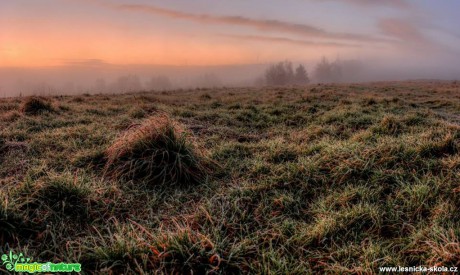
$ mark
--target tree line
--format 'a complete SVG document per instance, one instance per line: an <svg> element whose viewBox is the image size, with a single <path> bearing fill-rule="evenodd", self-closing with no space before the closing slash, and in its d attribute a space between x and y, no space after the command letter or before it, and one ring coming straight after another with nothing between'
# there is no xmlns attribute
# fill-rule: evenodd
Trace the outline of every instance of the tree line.
<svg viewBox="0 0 460 275"><path fill-rule="evenodd" d="M300 64L294 69L293 63L289 61L285 61L270 65L266 70L263 79L265 85L275 86L294 85L304 85L310 83L310 77L304 65ZM359 65L354 61L344 61L336 60L331 62L327 58L323 57L316 65L313 70L313 77L316 82L323 83L334 83L343 81L345 77L349 77L350 74L356 74L359 70L360 63ZM349 70L348 74L345 70Z"/></svg>

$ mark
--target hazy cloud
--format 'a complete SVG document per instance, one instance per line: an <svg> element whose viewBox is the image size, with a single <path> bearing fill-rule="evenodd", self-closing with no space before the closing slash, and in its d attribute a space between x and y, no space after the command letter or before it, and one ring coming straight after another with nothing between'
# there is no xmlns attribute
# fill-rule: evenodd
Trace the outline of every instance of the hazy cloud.
<svg viewBox="0 0 460 275"><path fill-rule="evenodd" d="M401 9L407 9L412 7L410 3L409 4L406 0L325 0L327 1L343 2L344 3L356 5L363 7L377 7L386 6ZM324 0L313 0L315 1L320 2L326 1Z"/></svg>
<svg viewBox="0 0 460 275"><path fill-rule="evenodd" d="M398 39L405 42L426 43L432 43L422 33L419 29L415 24L408 20L395 18L387 18L379 20L378 25L380 29L384 34Z"/></svg>
<svg viewBox="0 0 460 275"><path fill-rule="evenodd" d="M341 40L350 40L358 42L388 42L387 40L367 35L348 33L341 33L329 32L323 29L310 25L294 23L276 20L270 20L256 19L240 16L220 16L205 14L197 14L167 9L151 5L137 4L114 4L98 0L94 0L91 2L102 4L107 7L118 10L123 11L140 12L155 15L178 19L191 21L204 24L209 23L249 27L265 31L279 32L288 33L310 38L319 38Z"/></svg>
<svg viewBox="0 0 460 275"><path fill-rule="evenodd" d="M61 61L63 65L80 66L96 66L109 65L108 63L101 59L59 59L59 61Z"/></svg>
<svg viewBox="0 0 460 275"><path fill-rule="evenodd" d="M231 35L223 34L221 36L248 41L274 42L284 43L288 44L304 46L308 46L329 47L361 47L360 45L352 44L341 43L331 42L319 42L303 40L294 39L282 37L258 36L260 35Z"/></svg>

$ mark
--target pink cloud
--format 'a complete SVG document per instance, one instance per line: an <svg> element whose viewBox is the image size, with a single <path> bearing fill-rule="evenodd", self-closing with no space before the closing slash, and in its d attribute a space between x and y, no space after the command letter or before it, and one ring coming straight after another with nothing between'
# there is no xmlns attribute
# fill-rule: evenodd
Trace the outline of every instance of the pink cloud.
<svg viewBox="0 0 460 275"><path fill-rule="evenodd" d="M387 40L367 35L351 33L346 33L330 32L317 27L305 24L300 24L276 20L264 19L257 19L240 16L219 16L207 14L197 14L167 9L152 5L138 4L115 4L101 0L86 0L115 10L131 12L137 12L177 19L191 21L203 24L217 24L239 26L272 32L282 32L309 38L315 38L339 40L348 40L358 42L388 42Z"/></svg>
<svg viewBox="0 0 460 275"><path fill-rule="evenodd" d="M402 41L409 42L429 42L428 40L415 25L411 22L407 20L394 18L385 18L387 19L382 19L378 22L378 26L382 32L386 35L396 38Z"/></svg>
<svg viewBox="0 0 460 275"><path fill-rule="evenodd" d="M405 0L325 0L328 1L342 2L344 3L351 4L364 7L371 7L375 6L377 7L381 6L385 6L397 8L402 9L408 9L412 7L412 5ZM326 1L324 0L314 0L317 1Z"/></svg>
<svg viewBox="0 0 460 275"><path fill-rule="evenodd" d="M332 47L360 47L360 45L344 43L330 42L320 42L304 40L281 37L264 36L256 35L220 35L222 36L231 38L236 39L240 39L246 41L274 42L283 43L287 44L305 46L311 46Z"/></svg>

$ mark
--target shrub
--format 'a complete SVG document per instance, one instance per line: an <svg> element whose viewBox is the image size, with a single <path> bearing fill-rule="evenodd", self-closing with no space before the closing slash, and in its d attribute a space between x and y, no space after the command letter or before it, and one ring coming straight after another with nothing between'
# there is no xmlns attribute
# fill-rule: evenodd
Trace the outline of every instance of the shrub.
<svg viewBox="0 0 460 275"><path fill-rule="evenodd" d="M209 163L204 156L188 138L186 133L177 124L172 121L165 115L159 115L148 119L142 124L136 128L130 130L124 135L114 142L106 151L107 162L105 168L107 174L113 177L142 182L149 184L184 185L196 183L202 180L208 171Z"/></svg>
<svg viewBox="0 0 460 275"><path fill-rule="evenodd" d="M38 115L45 112L50 112L54 111L54 109L50 101L42 97L28 97L23 103L21 107L21 111L26 114L29 115Z"/></svg>

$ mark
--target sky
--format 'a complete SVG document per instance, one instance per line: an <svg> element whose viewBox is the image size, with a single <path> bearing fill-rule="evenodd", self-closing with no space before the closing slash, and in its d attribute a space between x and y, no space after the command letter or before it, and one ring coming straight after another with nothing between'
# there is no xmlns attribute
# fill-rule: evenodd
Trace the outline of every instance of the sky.
<svg viewBox="0 0 460 275"><path fill-rule="evenodd" d="M69 67L104 65L150 65L201 66L263 64L289 59L298 62L312 63L325 56L331 59L357 59L400 68L419 68L426 71L435 70L457 70L460 59L460 1L454 0L197 0L33 0L16 0L12 1L0 1L0 68L27 69L64 66Z"/></svg>
<svg viewBox="0 0 460 275"><path fill-rule="evenodd" d="M209 65L244 64L267 62L288 58L308 60L318 58L318 55L348 57L377 57L398 59L405 56L409 59L420 55L431 61L430 57L446 59L460 54L460 17L456 15L460 8L460 1L452 0L300 0L173 0L167 1L139 0L16 0L0 2L0 67L27 67L72 64L83 62L101 62L113 64Z"/></svg>

